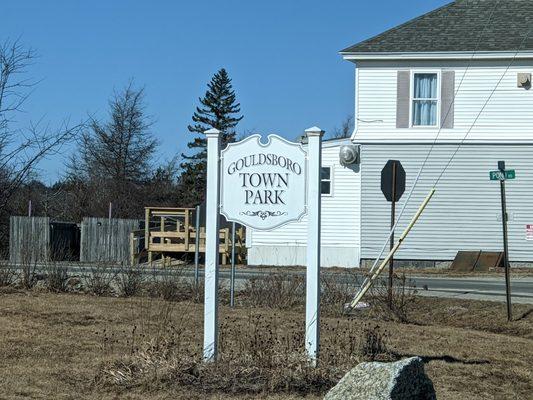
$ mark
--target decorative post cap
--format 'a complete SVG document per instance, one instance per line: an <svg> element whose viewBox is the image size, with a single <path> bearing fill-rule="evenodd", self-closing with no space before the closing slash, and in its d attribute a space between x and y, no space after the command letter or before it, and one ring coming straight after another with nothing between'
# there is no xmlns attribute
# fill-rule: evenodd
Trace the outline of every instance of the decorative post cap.
<svg viewBox="0 0 533 400"><path fill-rule="evenodd" d="M306 129L305 132L307 136L322 136L325 132L320 128L316 126L313 126L313 127Z"/></svg>
<svg viewBox="0 0 533 400"><path fill-rule="evenodd" d="M213 136L211 137L219 136L221 132L217 129L216 128L212 128L203 132L207 135L205 136Z"/></svg>

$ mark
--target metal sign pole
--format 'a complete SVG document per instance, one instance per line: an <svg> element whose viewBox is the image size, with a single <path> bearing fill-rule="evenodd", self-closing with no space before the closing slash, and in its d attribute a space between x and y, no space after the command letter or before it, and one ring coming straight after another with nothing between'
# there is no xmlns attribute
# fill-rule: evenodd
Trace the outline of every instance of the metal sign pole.
<svg viewBox="0 0 533 400"><path fill-rule="evenodd" d="M395 214L396 192L396 172L397 164L393 162L392 171L392 188L391 217L391 221L390 225L392 230L395 224ZM388 301L389 309L392 309L393 303L393 277L394 259L393 254L390 259L389 266L388 296ZM394 230L390 237L390 250L394 249Z"/></svg>
<svg viewBox="0 0 533 400"><path fill-rule="evenodd" d="M196 206L196 212L195 235L195 272L194 276L195 282L195 287L198 288L199 286L199 257L200 235L200 206Z"/></svg>
<svg viewBox="0 0 533 400"><path fill-rule="evenodd" d="M235 255L236 254L235 247L235 240L236 226L235 222L232 222L232 234L231 238L232 242L231 249L231 264L230 287L230 307L234 307L234 302L235 282L235 268L236 264Z"/></svg>
<svg viewBox="0 0 533 400"><path fill-rule="evenodd" d="M395 245L395 241L394 228L396 220L395 211L396 203L402 196L405 190L405 186L406 176L404 168L399 160L388 160L381 172L381 189L387 201L391 202L390 231L390 258L388 261L389 272L387 286L387 301L389 309L392 309L393 305L393 293L394 271L394 254L393 250Z"/></svg>
<svg viewBox="0 0 533 400"><path fill-rule="evenodd" d="M507 312L507 316L508 322L512 320L511 288L510 281L510 266L509 262L508 241L508 234L507 223L508 217L506 209L505 177L504 179L500 179L501 199L502 219L503 240L504 252L504 264L505 272L506 292ZM505 175L505 161L499 161L498 166L499 170Z"/></svg>

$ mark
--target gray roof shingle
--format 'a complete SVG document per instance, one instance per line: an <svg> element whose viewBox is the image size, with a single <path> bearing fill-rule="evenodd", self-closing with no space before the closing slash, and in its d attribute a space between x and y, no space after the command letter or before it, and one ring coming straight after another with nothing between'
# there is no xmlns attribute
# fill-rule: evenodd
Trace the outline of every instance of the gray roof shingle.
<svg viewBox="0 0 533 400"><path fill-rule="evenodd" d="M344 49L340 53L369 53L396 52L405 53L428 52L514 51L533 50L533 0L457 0L444 6L405 23L369 39Z"/></svg>

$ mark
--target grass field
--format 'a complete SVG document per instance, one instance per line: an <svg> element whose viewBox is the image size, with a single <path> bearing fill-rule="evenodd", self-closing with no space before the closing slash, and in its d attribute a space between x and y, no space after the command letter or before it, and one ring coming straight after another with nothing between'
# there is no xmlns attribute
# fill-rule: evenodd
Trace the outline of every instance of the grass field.
<svg viewBox="0 0 533 400"><path fill-rule="evenodd" d="M0 398L5 399L220 399L225 398L318 399L352 366L370 356L380 359L395 359L412 355L424 356L427 372L434 383L439 399L533 399L533 307L515 305L516 322L505 323L505 304L496 303L423 298L413 304L408 324L384 319L367 311L347 317L326 308L322 321L322 366L317 372L304 368L300 358L302 350L303 312L302 304L276 309L250 304L233 309L221 307L221 363L206 367L199 363L202 335L202 305L184 301L171 302L148 297L100 297L83 294L57 294L8 288L0 291ZM374 355L368 348L363 353L361 338L370 336L385 342Z"/></svg>

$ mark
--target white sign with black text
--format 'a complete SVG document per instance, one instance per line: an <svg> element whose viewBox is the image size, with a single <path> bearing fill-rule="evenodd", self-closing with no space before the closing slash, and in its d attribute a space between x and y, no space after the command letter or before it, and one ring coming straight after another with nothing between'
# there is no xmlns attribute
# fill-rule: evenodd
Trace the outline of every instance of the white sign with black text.
<svg viewBox="0 0 533 400"><path fill-rule="evenodd" d="M218 334L219 244L219 213L225 216L228 221L237 222L256 230L271 230L293 221L298 221L307 213L307 245L305 343L308 357L315 364L319 354L320 286L320 216L321 203L320 182L322 130L316 127L305 130L308 143L306 151L299 143L293 143L275 135L268 136L266 143L261 143L261 135L253 135L239 142L230 144L221 152L221 132L215 129L206 131L207 145L206 237L205 243L204 338L204 361L215 361L217 357Z"/></svg>
<svg viewBox="0 0 533 400"><path fill-rule="evenodd" d="M290 142L276 135L269 135L266 143L261 143L261 135L253 135L239 142L229 144L221 153L221 201L220 210L227 220L236 222L257 230L270 230L290 222L300 220L306 212L306 185L307 173L306 152L300 144Z"/></svg>

